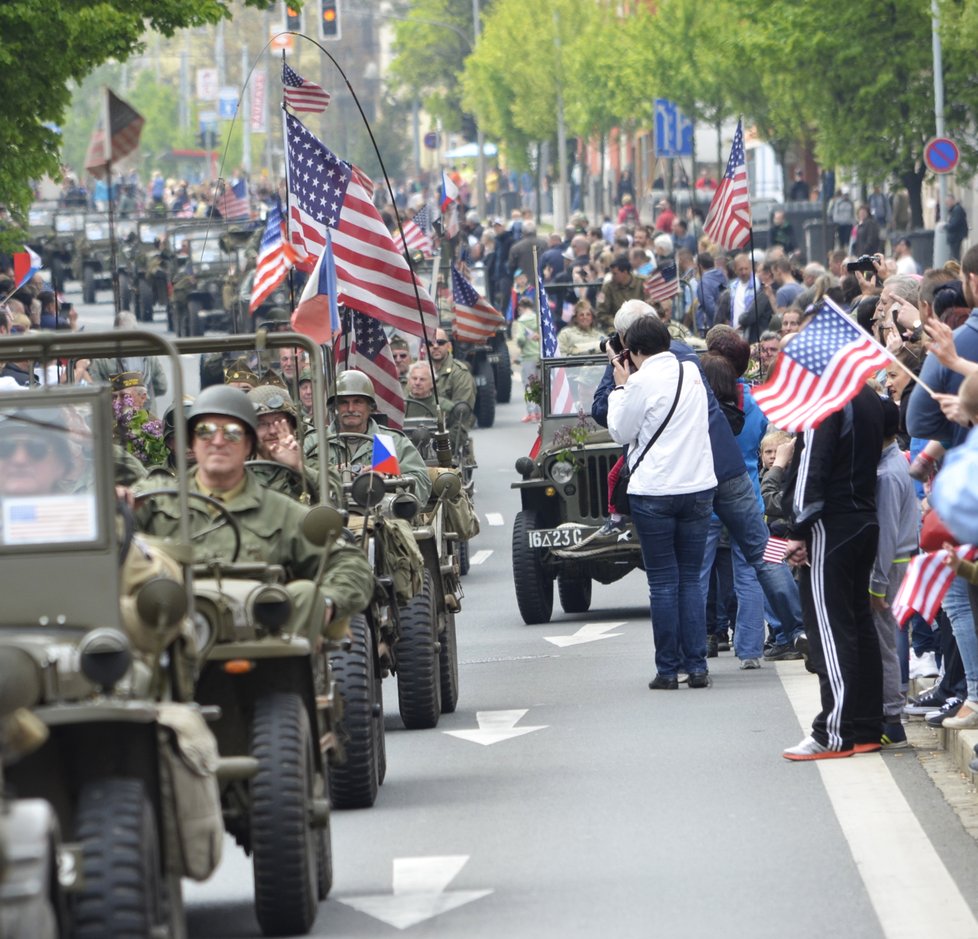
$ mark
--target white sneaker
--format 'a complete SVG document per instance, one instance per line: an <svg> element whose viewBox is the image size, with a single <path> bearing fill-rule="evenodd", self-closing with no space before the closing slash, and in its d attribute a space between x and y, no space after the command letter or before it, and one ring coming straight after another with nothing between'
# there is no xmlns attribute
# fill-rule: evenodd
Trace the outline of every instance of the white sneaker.
<svg viewBox="0 0 978 939"><path fill-rule="evenodd" d="M936 662L936 654L933 652L926 652L918 656L911 650L910 654L909 671L909 677L912 679L930 677L936 677L939 673Z"/></svg>
<svg viewBox="0 0 978 939"><path fill-rule="evenodd" d="M819 743L812 736L807 736L797 746L788 748L783 751L783 758L792 761L807 761L851 757L855 751L851 748L844 751L834 751Z"/></svg>

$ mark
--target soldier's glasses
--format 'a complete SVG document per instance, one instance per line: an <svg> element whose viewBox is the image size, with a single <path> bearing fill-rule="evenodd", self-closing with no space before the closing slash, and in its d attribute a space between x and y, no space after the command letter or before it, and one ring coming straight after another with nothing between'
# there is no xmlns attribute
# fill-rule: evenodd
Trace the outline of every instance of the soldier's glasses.
<svg viewBox="0 0 978 939"><path fill-rule="evenodd" d="M229 423L221 425L206 421L197 423L194 428L194 434L197 439L210 440L214 438L219 431L223 433L224 439L230 443L237 443L244 439L246 431L242 425L235 423Z"/></svg>
<svg viewBox="0 0 978 939"><path fill-rule="evenodd" d="M440 346L444 346L449 344L450 340L446 339L436 339L432 341L434 345Z"/></svg>
<svg viewBox="0 0 978 939"><path fill-rule="evenodd" d="M0 460L7 460L13 457L18 448L23 448L30 460L39 461L47 457L51 451L51 442L37 439L23 439L4 440L0 441Z"/></svg>

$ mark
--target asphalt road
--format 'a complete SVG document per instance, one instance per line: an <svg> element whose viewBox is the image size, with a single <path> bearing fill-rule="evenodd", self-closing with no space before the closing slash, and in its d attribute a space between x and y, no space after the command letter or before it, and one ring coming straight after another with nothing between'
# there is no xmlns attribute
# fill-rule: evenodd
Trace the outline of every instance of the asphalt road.
<svg viewBox="0 0 978 939"><path fill-rule="evenodd" d="M477 505L482 521L459 618L460 698L458 710L429 731L405 731L399 722L394 681L385 683L388 775L373 809L333 813L334 888L315 922L314 935L364 939L404 933L449 939L523 939L673 936L772 937L978 937L978 848L909 750L816 764L788 764L779 754L802 737L817 706L817 682L795 661L741 673L731 652L711 661L712 688L651 693L652 647L643 574L635 572L614 586L595 586L591 612L576 616L556 612L550 625L523 626L512 590L510 538L519 497L509 488L515 459L527 451L533 438L515 401L498 409L494 428L476 431ZM191 937L257 937L250 860L228 840L222 866L205 884L184 883ZM82 307L87 329L111 324L111 309ZM554 644L588 626L575 644Z"/></svg>

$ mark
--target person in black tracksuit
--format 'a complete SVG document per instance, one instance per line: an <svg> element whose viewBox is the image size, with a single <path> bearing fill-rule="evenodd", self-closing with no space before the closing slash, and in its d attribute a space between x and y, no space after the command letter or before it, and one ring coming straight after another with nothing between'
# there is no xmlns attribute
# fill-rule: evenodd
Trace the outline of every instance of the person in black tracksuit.
<svg viewBox="0 0 978 939"><path fill-rule="evenodd" d="M883 405L878 395L866 385L847 406L827 417L819 426L800 435L785 481L783 505L789 507L787 561L801 567L801 592L809 643L809 663L819 676L822 708L813 721L811 736L784 752L786 759L809 760L851 755L859 750L879 749L882 730L882 672L881 655L869 605L869 581L877 547L876 482L883 437Z"/></svg>

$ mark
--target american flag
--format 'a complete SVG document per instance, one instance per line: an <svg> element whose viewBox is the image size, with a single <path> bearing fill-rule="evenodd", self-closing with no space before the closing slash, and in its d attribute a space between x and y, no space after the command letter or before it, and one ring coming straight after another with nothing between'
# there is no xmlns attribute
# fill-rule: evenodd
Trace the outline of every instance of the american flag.
<svg viewBox="0 0 978 939"><path fill-rule="evenodd" d="M790 340L779 355L769 380L753 389L754 399L772 424L784 430L799 431L816 427L827 416L845 406L860 390L868 374L886 365L891 356L831 300L825 299L807 326Z"/></svg>
<svg viewBox="0 0 978 939"><path fill-rule="evenodd" d="M232 179L230 183L224 182L222 190L213 203L224 219L230 219L249 218L251 214L247 180L243 179Z"/></svg>
<svg viewBox="0 0 978 939"><path fill-rule="evenodd" d="M772 563L782 563L785 559L788 540L774 536L770 536L768 540L763 555L763 560Z"/></svg>
<svg viewBox="0 0 978 939"><path fill-rule="evenodd" d="M550 368L550 413L556 415L575 414L578 410L572 395L565 368ZM550 303L542 279L538 278L539 313L541 334L541 354L543 358L557 358L557 340Z"/></svg>
<svg viewBox="0 0 978 939"><path fill-rule="evenodd" d="M122 99L106 88L103 109L99 122L91 137L85 160L85 170L100 179L107 176L109 167L113 162L117 162L137 148L144 123L143 116ZM107 125L109 129L108 140L105 129Z"/></svg>
<svg viewBox="0 0 978 939"><path fill-rule="evenodd" d="M731 250L744 246L750 239L751 221L748 180L746 169L742 124L739 120L723 178L711 202L704 225L704 233L717 245L725 250Z"/></svg>
<svg viewBox="0 0 978 939"><path fill-rule="evenodd" d="M315 260L321 253L326 241L326 227L330 228L337 275L339 303L390 324L400 332L420 336L426 331L431 336L438 326L437 308L396 247L377 210L354 175L351 165L340 160L295 117L286 113L287 171L289 202L288 233L298 257Z"/></svg>
<svg viewBox="0 0 978 939"><path fill-rule="evenodd" d="M320 85L304 79L283 61L282 81L284 86L283 95L285 104L297 112L314 113L323 113L330 103L330 94L323 89Z"/></svg>
<svg viewBox="0 0 978 939"><path fill-rule="evenodd" d="M498 328L504 324L503 316L483 297L479 295L472 284L452 265L452 276L453 309L455 314L454 333L455 338L463 342L474 342L493 336Z"/></svg>
<svg viewBox="0 0 978 939"><path fill-rule="evenodd" d="M353 310L344 310L341 314L341 334L335 345L335 360L339 368L363 371L372 381L379 411L387 416L387 425L396 429L403 428L405 404L398 371L392 355L389 343L381 324L374 318Z"/></svg>
<svg viewBox="0 0 978 939"><path fill-rule="evenodd" d="M645 299L650 303L655 303L676 296L679 292L679 284L677 267L675 263L669 262L657 268L647 279L644 286Z"/></svg>
<svg viewBox="0 0 978 939"><path fill-rule="evenodd" d="M430 236L431 230L431 218L429 206L425 205L415 213L413 218L406 221L403 226L404 244L408 252L420 251L425 258L431 258L433 254L433 244Z"/></svg>
<svg viewBox="0 0 978 939"><path fill-rule="evenodd" d="M265 228L256 261L256 269L252 287L252 294L248 312L253 312L272 292L283 279L291 266L291 251L283 237L283 219L280 206L277 202L268 210Z"/></svg>
<svg viewBox="0 0 978 939"><path fill-rule="evenodd" d="M901 627L915 613L919 613L927 623L932 623L955 575L945 562L950 552L943 550L915 555L909 562L906 575L892 603L892 613ZM969 544L956 547L955 552L961 557L969 560L975 555L975 548Z"/></svg>

